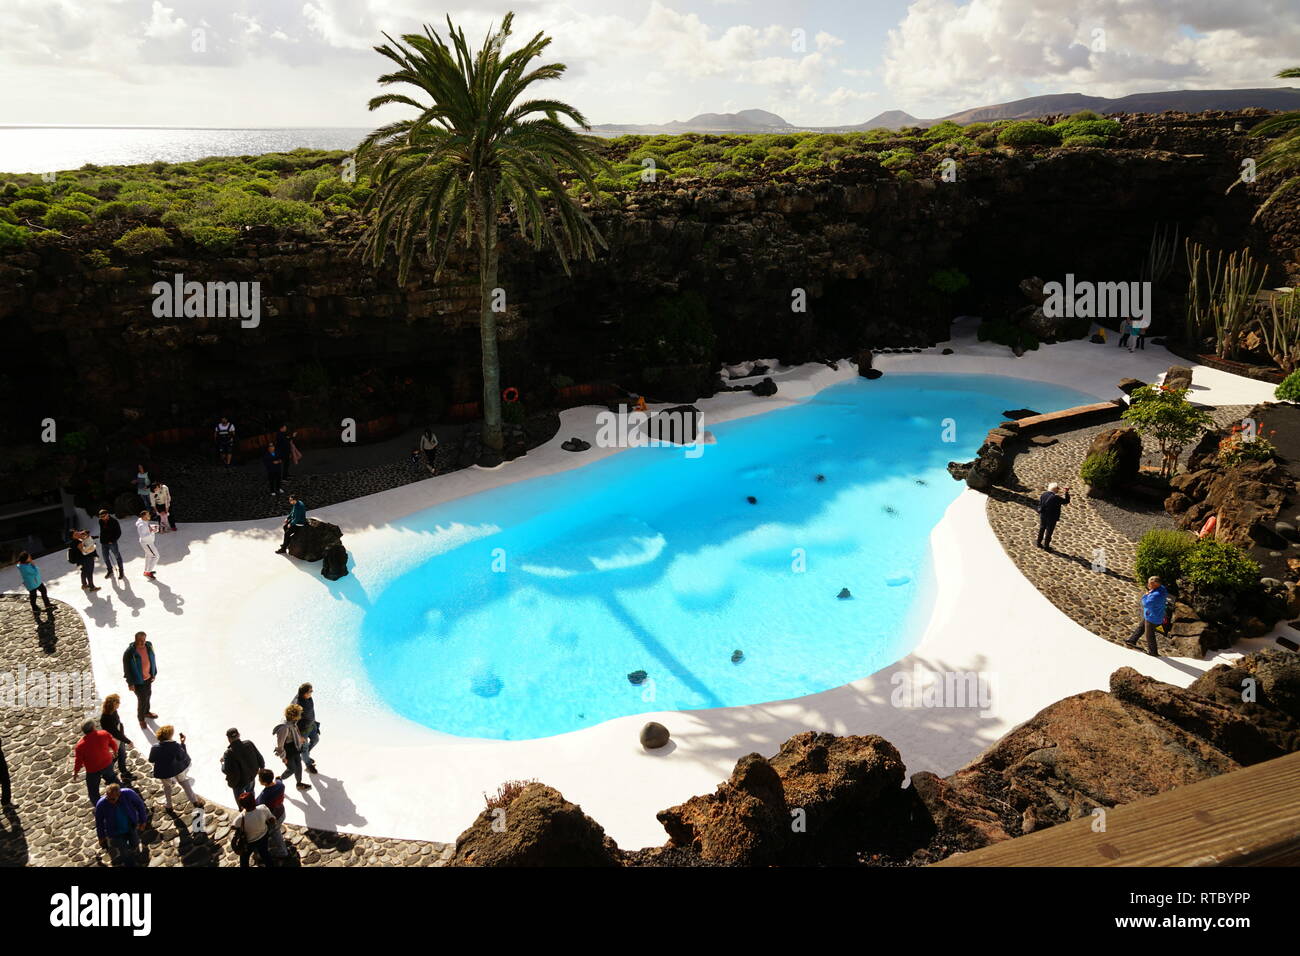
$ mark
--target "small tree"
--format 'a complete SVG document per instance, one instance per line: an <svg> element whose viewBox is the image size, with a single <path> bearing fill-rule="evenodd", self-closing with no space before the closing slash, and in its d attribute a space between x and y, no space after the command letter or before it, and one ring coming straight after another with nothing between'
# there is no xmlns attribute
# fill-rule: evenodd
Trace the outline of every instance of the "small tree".
<svg viewBox="0 0 1300 956"><path fill-rule="evenodd" d="M1148 385L1133 391L1130 406L1123 412L1122 418L1132 424L1141 435L1153 438L1158 444L1162 457L1161 476L1170 478L1175 474L1179 458L1184 448L1214 424L1207 412L1193 406L1186 398L1187 389Z"/></svg>

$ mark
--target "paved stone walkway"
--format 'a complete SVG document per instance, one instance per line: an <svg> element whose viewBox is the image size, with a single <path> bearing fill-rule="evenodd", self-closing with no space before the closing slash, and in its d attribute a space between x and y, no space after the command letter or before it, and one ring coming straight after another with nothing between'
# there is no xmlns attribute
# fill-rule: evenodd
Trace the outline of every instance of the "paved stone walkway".
<svg viewBox="0 0 1300 956"><path fill-rule="evenodd" d="M1079 471L1087 449L1097 434L1123 425L1112 422L1057 435L1058 443L1045 447L1031 447L1015 457L1011 476L988 496L987 513L990 524L1010 557L1027 577L1057 607L1080 625L1108 640L1118 642L1127 639L1138 619L1141 590L1133 579L1136 545L1145 531L1153 527L1173 528L1172 519L1161 509L1134 502L1110 502L1084 497ZM1035 547L1038 517L1033 505L1051 480L1073 487L1070 504L1065 507L1053 538L1053 553ZM1240 419L1249 406L1224 406L1210 411L1218 427ZM1159 465L1152 441L1144 440L1144 465ZM1094 558L1104 558L1105 571L1093 569Z"/></svg>
<svg viewBox="0 0 1300 956"><path fill-rule="evenodd" d="M0 675L6 674L29 689L20 699L8 699L12 686L0 676L0 734L12 778L14 807L0 809L0 866L107 866L110 857L99 848L83 778L71 780L72 755L84 719L98 717L101 699L93 686L85 626L68 605L55 601L56 611L37 624L24 597L0 595ZM134 785L154 814L145 840L150 866L238 866L238 857L229 849L232 811L205 800L206 836L190 833L190 809L183 794L173 796L181 813L167 814L159 786L141 752L132 748L128 765L137 778ZM452 856L453 845L336 833L290 825L285 830L291 853L284 866L441 866ZM46 687L53 673L72 675L62 694L52 700L34 687ZM127 714L127 735L140 747L147 742ZM124 709L131 710L133 701L125 700Z"/></svg>

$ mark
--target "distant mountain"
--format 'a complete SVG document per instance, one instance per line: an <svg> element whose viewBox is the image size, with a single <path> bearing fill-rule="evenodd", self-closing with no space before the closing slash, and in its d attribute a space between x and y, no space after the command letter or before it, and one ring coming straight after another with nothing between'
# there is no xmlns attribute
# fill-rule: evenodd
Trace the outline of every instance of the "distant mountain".
<svg viewBox="0 0 1300 956"><path fill-rule="evenodd" d="M1099 97L1076 93L1031 97L1006 103L961 111L931 122L948 120L961 124L1008 119L1029 119L1052 113L1071 113L1087 109L1100 113L1152 113L1170 110L1188 112L1207 110L1232 110L1256 107L1275 110L1300 110L1300 89L1288 87L1226 90L1186 90L1139 93L1117 98Z"/></svg>
<svg viewBox="0 0 1300 956"><path fill-rule="evenodd" d="M777 131L785 132L799 130L778 115L761 109L749 109L734 113L701 113L685 121L674 121L664 124L602 124L592 127L592 133L603 136L614 136L630 134L647 135L688 132L705 133L765 133Z"/></svg>
<svg viewBox="0 0 1300 956"><path fill-rule="evenodd" d="M898 110L891 110L881 113L864 123L852 128L860 130L866 130L878 128L897 129L913 126L924 125L929 125L932 121L919 120L904 111Z"/></svg>
<svg viewBox="0 0 1300 956"><path fill-rule="evenodd" d="M945 120L963 124L1012 119L1032 119L1049 114L1072 113L1086 109L1101 113L1150 113L1167 111L1237 110L1254 107L1283 111L1300 111L1300 89L1288 87L1227 90L1185 90L1138 93L1116 98L1097 97L1078 93L1050 94L964 110L936 119L919 119L901 110L885 111L862 124L830 127L796 126L768 110L750 109L735 113L703 113L684 121L645 125L601 124L591 130L597 135L610 137L628 134L649 135L690 132L723 134L816 131L859 131L879 128L928 127Z"/></svg>
<svg viewBox="0 0 1300 956"><path fill-rule="evenodd" d="M788 129L792 126L778 115L767 111L756 109L750 109L735 113L702 113L684 122L676 121L665 124L668 128L694 131L699 130L721 130L732 131L743 130L747 131L774 128Z"/></svg>

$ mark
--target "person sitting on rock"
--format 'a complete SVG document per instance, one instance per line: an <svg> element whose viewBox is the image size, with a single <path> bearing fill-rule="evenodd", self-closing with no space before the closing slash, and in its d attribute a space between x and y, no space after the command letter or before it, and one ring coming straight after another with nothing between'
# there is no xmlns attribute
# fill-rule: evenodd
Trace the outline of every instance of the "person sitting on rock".
<svg viewBox="0 0 1300 956"><path fill-rule="evenodd" d="M306 505L297 495L291 493L288 497L290 505L290 511L283 524L284 533L282 545L275 553L279 554L287 553L291 539L300 531L307 526Z"/></svg>
<svg viewBox="0 0 1300 956"><path fill-rule="evenodd" d="M1060 517L1062 505L1070 503L1070 487L1065 487L1063 496L1060 492L1062 487L1056 482L1047 484L1046 491L1040 496L1037 506L1039 514L1039 523L1036 541L1036 546L1045 550L1051 551L1051 541L1054 529Z"/></svg>

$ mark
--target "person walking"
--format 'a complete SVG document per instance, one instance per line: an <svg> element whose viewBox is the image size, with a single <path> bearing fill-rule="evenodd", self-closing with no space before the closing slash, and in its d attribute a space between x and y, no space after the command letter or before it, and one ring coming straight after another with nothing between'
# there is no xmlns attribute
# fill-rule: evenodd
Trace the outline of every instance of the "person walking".
<svg viewBox="0 0 1300 956"><path fill-rule="evenodd" d="M1117 347L1124 348L1126 346L1131 353L1133 350L1129 343L1132 331L1132 325L1130 320L1126 319L1122 319L1120 323L1120 334Z"/></svg>
<svg viewBox="0 0 1300 956"><path fill-rule="evenodd" d="M278 821L283 821L285 817L284 803L286 791L283 781L270 770L265 768L259 770L257 779L261 783L263 788L256 798L257 804L267 806Z"/></svg>
<svg viewBox="0 0 1300 956"><path fill-rule="evenodd" d="M303 767L301 755L304 741L298 729L298 722L302 717L302 708L294 703L285 708L284 721L275 728L276 744L274 752L285 764L285 771L280 775L283 780L292 772L298 791L306 791L311 789L310 785L303 783L302 778Z"/></svg>
<svg viewBox="0 0 1300 956"><path fill-rule="evenodd" d="M175 531L176 529L171 512L172 498L169 487L161 482L154 482L151 486L151 494L154 512L158 515L158 523L161 531Z"/></svg>
<svg viewBox="0 0 1300 956"><path fill-rule="evenodd" d="M431 475L436 475L436 450L439 443L436 435L431 427L426 427L420 439L419 448L425 465Z"/></svg>
<svg viewBox="0 0 1300 956"><path fill-rule="evenodd" d="M96 830L100 846L112 853L116 851L125 866L134 866L142 852L141 834L148 824L149 814L143 800L135 790L113 783L107 787L104 795L95 802L95 818Z"/></svg>
<svg viewBox="0 0 1300 956"><path fill-rule="evenodd" d="M237 804L242 795L251 793L259 772L264 766L262 755L251 741L241 739L239 731L235 728L230 728L227 732L228 746L221 759L220 768L234 795Z"/></svg>
<svg viewBox="0 0 1300 956"><path fill-rule="evenodd" d="M3 748L3 740L0 738L0 806L9 807L13 806L12 802L11 783L9 770Z"/></svg>
<svg viewBox="0 0 1300 956"><path fill-rule="evenodd" d="M299 686L297 694L291 703L300 707L303 714L296 724L304 743L301 756L308 773L315 776L318 772L312 753L319 740L320 732L314 709L313 688L309 682Z"/></svg>
<svg viewBox="0 0 1300 956"><path fill-rule="evenodd" d="M82 726L82 737L74 747L74 765L72 779L76 780L80 771L84 768L86 772L85 782L90 803L94 807L99 800L101 783L118 784L118 780L112 769L118 747L117 742L109 732L96 728L95 721L87 719Z"/></svg>
<svg viewBox="0 0 1300 956"><path fill-rule="evenodd" d="M147 727L146 720L152 718L156 719L158 715L150 710L151 703L152 685L157 676L157 668L155 652L144 631L136 632L133 643L124 651L122 659L124 678L128 687L137 696L137 719L142 729Z"/></svg>
<svg viewBox="0 0 1300 956"><path fill-rule="evenodd" d="M1045 550L1051 551L1051 541L1055 527L1060 517L1062 506L1070 502L1070 489L1067 485L1062 495L1060 484L1053 482L1048 484L1044 493L1040 496L1037 507L1039 515L1039 523L1036 541L1036 546Z"/></svg>
<svg viewBox="0 0 1300 956"><path fill-rule="evenodd" d="M301 454L297 450L294 440L296 433L290 431L287 424L281 424L275 436L275 450L282 463L282 476L286 479L290 477L291 471L291 465L297 465L301 458Z"/></svg>
<svg viewBox="0 0 1300 956"><path fill-rule="evenodd" d="M1145 635L1147 653L1154 657L1159 657L1155 634L1156 628L1164 623L1168 604L1168 593L1159 576L1151 576L1147 582L1147 590L1141 599L1142 613L1141 619L1126 642L1128 646L1136 646L1139 639Z"/></svg>
<svg viewBox="0 0 1300 956"><path fill-rule="evenodd" d="M239 796L238 805L241 811L232 826L242 836L242 840L235 839L243 846L239 849L240 868L248 868L251 855L256 853L263 866L272 866L269 850L269 838L271 829L275 826L275 819L270 809L264 805L258 805L250 791Z"/></svg>
<svg viewBox="0 0 1300 956"><path fill-rule="evenodd" d="M172 790L174 784L179 785L192 806L198 806L201 802L196 796L187 770L192 763L185 744L186 740L184 733L179 735L179 742L173 740L174 728L170 724L160 727L157 736L158 743L152 747L148 758L154 769L154 778L161 781L166 808L169 812L173 811Z"/></svg>
<svg viewBox="0 0 1300 956"><path fill-rule="evenodd" d="M272 813L276 824L270 835L269 849L272 856L278 858L288 857L288 850L284 838L284 828L285 812L284 808L285 790L283 782L269 769L261 769L257 777L263 788L256 798L257 805L267 807Z"/></svg>
<svg viewBox="0 0 1300 956"><path fill-rule="evenodd" d="M39 620L39 612L37 606L37 599L38 593L43 601L45 610L53 612L54 608L48 596L47 588L43 581L40 569L35 565L29 552L23 550L18 557L17 567L23 584L27 591L33 615Z"/></svg>
<svg viewBox="0 0 1300 956"><path fill-rule="evenodd" d="M144 464L138 464L137 468L137 472L133 479L133 483L137 495L140 499L145 509L151 509L152 505L152 498L150 489L151 481L149 474Z"/></svg>
<svg viewBox="0 0 1300 956"><path fill-rule="evenodd" d="M123 581L125 577L119 543L122 531L119 521L106 509L100 509L98 516L100 527L99 541L104 548L103 557L106 567L106 574L109 579L113 580L112 565L112 556L116 557L118 568L118 575Z"/></svg>
<svg viewBox="0 0 1300 956"><path fill-rule="evenodd" d="M1145 345L1146 326L1132 326L1135 334L1134 348L1144 351Z"/></svg>
<svg viewBox="0 0 1300 956"><path fill-rule="evenodd" d="M279 554L287 553L291 539L307 525L306 504L296 494L289 494L288 499L290 506L290 510L284 521L283 528L284 533L281 547L275 552Z"/></svg>
<svg viewBox="0 0 1300 956"><path fill-rule="evenodd" d="M148 511L142 511L139 515L136 522L136 529L141 548L145 558L145 565L144 576L149 579L154 579L159 553L155 544L155 537L158 530L158 525L154 523Z"/></svg>
<svg viewBox="0 0 1300 956"><path fill-rule="evenodd" d="M222 416L214 429L214 438L219 459L227 469L231 466L236 434L236 428L226 416Z"/></svg>
<svg viewBox="0 0 1300 956"><path fill-rule="evenodd" d="M277 452L274 442L269 442L263 454L263 463L266 471L271 495L277 495L283 492L282 483L284 473L283 461Z"/></svg>
<svg viewBox="0 0 1300 956"><path fill-rule="evenodd" d="M80 570L81 588L86 591L96 591L101 589L93 584L94 565L98 554L92 535L87 531L78 530L73 532L73 543L69 550L76 549Z"/></svg>
<svg viewBox="0 0 1300 956"><path fill-rule="evenodd" d="M119 713L120 699L119 694L109 694L104 700L101 711L100 720L100 728L111 734L118 743L117 758L118 771L123 781L128 783L134 781L134 776L129 772L127 762L127 747L133 743L126 737Z"/></svg>

